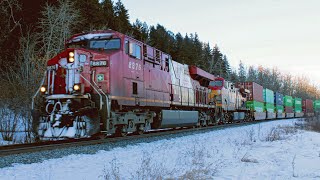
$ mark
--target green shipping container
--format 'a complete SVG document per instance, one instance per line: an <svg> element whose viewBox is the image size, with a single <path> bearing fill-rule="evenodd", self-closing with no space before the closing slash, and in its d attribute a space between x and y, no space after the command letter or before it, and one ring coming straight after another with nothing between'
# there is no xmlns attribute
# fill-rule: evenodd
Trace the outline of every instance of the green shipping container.
<svg viewBox="0 0 320 180"><path fill-rule="evenodd" d="M284 96L284 106L289 107L293 107L293 100L292 96Z"/></svg>
<svg viewBox="0 0 320 180"><path fill-rule="evenodd" d="M315 100L314 103L314 109L316 112L320 112L320 100Z"/></svg>
<svg viewBox="0 0 320 180"><path fill-rule="evenodd" d="M276 112L279 113L283 113L284 111L284 106L280 105L277 105L276 108Z"/></svg>
<svg viewBox="0 0 320 180"><path fill-rule="evenodd" d="M274 92L272 90L268 89L264 89L263 92L264 102L271 104L274 104Z"/></svg>
<svg viewBox="0 0 320 180"><path fill-rule="evenodd" d="M246 107L251 110L258 112L264 112L264 103L256 101L247 101L246 103Z"/></svg>
<svg viewBox="0 0 320 180"><path fill-rule="evenodd" d="M294 98L294 112L299 113L303 112L302 111L302 99L300 98Z"/></svg>
<svg viewBox="0 0 320 180"><path fill-rule="evenodd" d="M268 112L275 112L275 108L274 104L266 103L265 104L265 111Z"/></svg>

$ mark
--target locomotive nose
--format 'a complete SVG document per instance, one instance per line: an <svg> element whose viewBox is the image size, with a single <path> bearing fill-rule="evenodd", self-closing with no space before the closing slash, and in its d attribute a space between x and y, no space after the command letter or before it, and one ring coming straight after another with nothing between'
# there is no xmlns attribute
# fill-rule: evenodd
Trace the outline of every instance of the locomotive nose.
<svg viewBox="0 0 320 180"><path fill-rule="evenodd" d="M79 53L79 50L75 49L68 49L63 52L59 54L48 62L47 74L48 90L47 94L68 94L79 93L83 92L83 86L80 81L80 73L83 71L84 65L87 59L87 56Z"/></svg>

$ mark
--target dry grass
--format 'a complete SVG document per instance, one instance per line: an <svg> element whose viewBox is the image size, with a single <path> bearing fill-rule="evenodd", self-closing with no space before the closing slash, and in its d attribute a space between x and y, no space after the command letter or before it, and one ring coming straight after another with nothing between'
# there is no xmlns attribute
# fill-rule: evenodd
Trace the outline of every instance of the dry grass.
<svg viewBox="0 0 320 180"><path fill-rule="evenodd" d="M179 176L178 180L179 179L184 179L182 180L189 179L187 180L198 179L212 179L213 176L217 173L218 169L221 164L218 160L214 163L207 162L209 161L207 160L214 159L215 159L210 152L203 144L199 144L195 143L190 149L188 149L184 155L184 159L188 159L190 160L186 162L190 168L184 171L183 175Z"/></svg>
<svg viewBox="0 0 320 180"><path fill-rule="evenodd" d="M251 159L248 153L247 153L241 158L241 162L254 163L258 163L258 161L256 159L252 158Z"/></svg>
<svg viewBox="0 0 320 180"><path fill-rule="evenodd" d="M320 114L319 116L308 118L306 120L305 129L317 132L320 132Z"/></svg>
<svg viewBox="0 0 320 180"><path fill-rule="evenodd" d="M3 140L8 141L13 141L14 139L14 135L17 129L19 116L18 118L18 114L12 111L7 108L0 108L0 132L2 136Z"/></svg>
<svg viewBox="0 0 320 180"><path fill-rule="evenodd" d="M281 140L281 132L279 128L275 127L271 129L271 130L268 134L266 138L266 141L270 141L271 142L279 140Z"/></svg>
<svg viewBox="0 0 320 180"><path fill-rule="evenodd" d="M110 171L105 165L103 172L103 176L102 174L103 179L108 180L118 180L122 179L120 177L119 168L119 164L116 158L114 158L110 163L111 167Z"/></svg>
<svg viewBox="0 0 320 180"><path fill-rule="evenodd" d="M154 159L154 155L148 152L143 152L143 155L141 159L140 164L137 162L138 167L136 171L132 173L130 179L135 180L135 179L144 180L151 180L174 179L181 179L185 180L190 179L211 179L218 170L218 168L221 163L208 163L207 160L211 158L210 153L202 146L197 146L195 145L189 149L184 152L180 154L179 158L184 160L183 163L183 167L188 167L185 169L178 168L179 165L173 169L165 166L165 161L158 161ZM109 164L105 166L101 176L103 179L110 180L128 179L122 176L121 173L126 167L122 166L115 157Z"/></svg>
<svg viewBox="0 0 320 180"><path fill-rule="evenodd" d="M266 139L264 140L272 142L275 141L282 140L287 138L291 135L296 134L298 131L298 127L296 126L292 126L286 125L288 126L283 126L273 127L267 135Z"/></svg>

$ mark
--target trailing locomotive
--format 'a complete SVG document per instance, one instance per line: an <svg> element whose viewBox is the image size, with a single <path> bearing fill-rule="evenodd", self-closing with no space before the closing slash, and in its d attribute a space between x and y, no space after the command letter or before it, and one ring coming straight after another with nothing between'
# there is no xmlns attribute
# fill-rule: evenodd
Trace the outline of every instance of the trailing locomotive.
<svg viewBox="0 0 320 180"><path fill-rule="evenodd" d="M88 137L99 134L124 136L128 133L134 133L141 134L151 129L202 126L221 124L227 122L255 120L280 117L274 108L266 113L262 90L262 86L255 83L244 83L236 85L225 80L221 77L216 77L197 67L179 63L171 59L170 55L121 33L110 30L77 34L66 41L66 49L48 61L46 73L40 88L34 97L32 107L33 122L37 125L40 138L75 138ZM258 97L255 91L260 91Z"/></svg>

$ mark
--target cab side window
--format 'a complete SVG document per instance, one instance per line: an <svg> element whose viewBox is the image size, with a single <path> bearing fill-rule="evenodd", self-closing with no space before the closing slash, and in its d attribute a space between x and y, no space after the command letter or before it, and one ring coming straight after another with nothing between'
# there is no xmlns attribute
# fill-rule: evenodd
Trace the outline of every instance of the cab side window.
<svg viewBox="0 0 320 180"><path fill-rule="evenodd" d="M141 46L140 46L136 44L135 45L135 56L137 59L141 59Z"/></svg>
<svg viewBox="0 0 320 180"><path fill-rule="evenodd" d="M133 42L127 41L126 40L125 47L125 52L131 56L132 57L139 59L141 59L141 55L142 51L141 50L141 46Z"/></svg>

